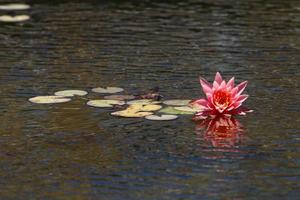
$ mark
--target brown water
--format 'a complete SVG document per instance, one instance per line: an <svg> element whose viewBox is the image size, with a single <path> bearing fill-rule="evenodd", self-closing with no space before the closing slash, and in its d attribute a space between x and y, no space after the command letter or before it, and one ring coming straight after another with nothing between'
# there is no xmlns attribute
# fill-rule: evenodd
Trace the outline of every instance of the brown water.
<svg viewBox="0 0 300 200"><path fill-rule="evenodd" d="M27 1L33 8L27 11L9 12L0 11L0 14L29 14L32 20L22 23L0 23L0 96L0 157L0 199L166 199L298 199L300 195L300 137L299 133L300 61L300 2L295 0L276 0L272 1L254 0L237 1L229 0L192 0L184 2L136 1ZM49 94L62 89L81 89L90 91L92 87L107 86L121 86L130 94L135 93L159 86L165 98L196 98L203 95L198 84L198 75L204 76L211 81L216 71L220 71L227 79L234 75L238 81L249 80L247 93L251 96L246 104L256 112L238 119L245 130L242 135L234 133L223 141L219 141L190 120L192 116L181 116L177 121L163 122L154 122L141 119L122 119L110 116L110 109L98 109L85 106L86 100L79 98L69 103L54 105L36 105L26 101L32 96ZM89 94L88 98L97 98L96 94Z"/></svg>

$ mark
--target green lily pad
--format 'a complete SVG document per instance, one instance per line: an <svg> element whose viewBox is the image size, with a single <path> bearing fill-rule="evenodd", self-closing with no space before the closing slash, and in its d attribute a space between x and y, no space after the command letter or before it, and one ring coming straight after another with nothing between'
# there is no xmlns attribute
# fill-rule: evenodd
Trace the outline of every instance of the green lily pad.
<svg viewBox="0 0 300 200"><path fill-rule="evenodd" d="M193 112L181 111L174 108L174 107L169 106L164 108L158 111L161 113L169 114L180 115L192 115L195 113Z"/></svg>
<svg viewBox="0 0 300 200"><path fill-rule="evenodd" d="M158 104L162 102L151 100L153 99L139 99L141 100L136 100L128 101L127 103L128 105L137 104L145 105L152 104Z"/></svg>
<svg viewBox="0 0 300 200"><path fill-rule="evenodd" d="M86 91L80 90L65 90L61 91L55 92L55 95L58 96L72 97L77 95L78 96L84 96L88 94Z"/></svg>
<svg viewBox="0 0 300 200"><path fill-rule="evenodd" d="M164 114L160 116L156 115L151 115L144 117L149 120L161 121L165 121L174 120L178 118L178 116L176 115L164 115Z"/></svg>
<svg viewBox="0 0 300 200"><path fill-rule="evenodd" d="M191 100L174 99L172 100L167 100L163 101L164 104L172 106L184 106L188 105Z"/></svg>
<svg viewBox="0 0 300 200"><path fill-rule="evenodd" d="M125 103L124 101L114 100L91 100L87 102L87 105L95 107L104 108L109 108L114 106L112 105L124 105Z"/></svg>
<svg viewBox="0 0 300 200"><path fill-rule="evenodd" d="M93 88L92 91L98 93L106 93L111 94L121 92L125 90L123 88L115 87L109 87L105 88L99 87L97 88Z"/></svg>
<svg viewBox="0 0 300 200"><path fill-rule="evenodd" d="M60 96L35 96L37 97L30 98L29 101L33 103L42 104L46 104L61 103L68 102L72 100L69 98L64 97Z"/></svg>
<svg viewBox="0 0 300 200"><path fill-rule="evenodd" d="M27 15L21 15L11 16L7 15L4 15L0 16L0 21L5 22L20 22L25 21L30 19L31 18Z"/></svg>
<svg viewBox="0 0 300 200"><path fill-rule="evenodd" d="M115 100L124 100L122 101L126 100L130 100L135 99L135 96L131 95L108 95L110 96L105 96L104 99Z"/></svg>
<svg viewBox="0 0 300 200"><path fill-rule="evenodd" d="M30 5L17 3L12 3L10 4L0 5L0 10L10 10L8 11L13 10L25 10L30 8Z"/></svg>

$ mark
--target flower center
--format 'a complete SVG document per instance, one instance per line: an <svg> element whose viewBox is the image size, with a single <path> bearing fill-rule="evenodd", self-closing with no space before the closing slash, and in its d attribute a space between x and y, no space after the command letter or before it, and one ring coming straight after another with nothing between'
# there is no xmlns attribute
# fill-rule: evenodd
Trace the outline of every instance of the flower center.
<svg viewBox="0 0 300 200"><path fill-rule="evenodd" d="M214 104L218 107L222 108L222 110L226 109L230 103L231 101L231 94L225 90L221 90L214 92L213 97Z"/></svg>

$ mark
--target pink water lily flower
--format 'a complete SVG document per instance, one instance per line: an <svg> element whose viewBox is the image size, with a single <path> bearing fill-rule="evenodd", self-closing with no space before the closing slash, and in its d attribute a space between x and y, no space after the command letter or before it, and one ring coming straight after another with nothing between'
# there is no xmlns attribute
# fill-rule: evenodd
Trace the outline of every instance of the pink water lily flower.
<svg viewBox="0 0 300 200"><path fill-rule="evenodd" d="M195 115L194 119L203 119L209 117L213 117L221 115L244 115L248 112L252 112L253 111L241 106L244 101L248 98L248 95L242 93L247 85L247 81L242 82L236 86L234 84L234 76L226 83L222 78L221 74L217 71L213 84L211 84L204 79L200 77L200 83L204 92L206 96L206 100L204 98L192 101L191 104L193 106L198 106L202 109Z"/></svg>

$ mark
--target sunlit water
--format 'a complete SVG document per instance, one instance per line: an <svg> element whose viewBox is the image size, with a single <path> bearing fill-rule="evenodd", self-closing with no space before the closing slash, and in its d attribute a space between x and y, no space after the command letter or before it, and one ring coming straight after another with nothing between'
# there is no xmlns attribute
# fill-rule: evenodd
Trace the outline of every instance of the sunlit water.
<svg viewBox="0 0 300 200"><path fill-rule="evenodd" d="M297 199L300 195L300 137L299 133L300 61L300 1L262 1L192 0L184 2L162 3L158 1L117 1L113 2L81 1L28 1L32 6L31 10L12 12L0 11L0 14L26 14L31 16L30 20L23 23L0 23L0 30L0 112L0 199L212 199ZM66 89L81 89L89 91L92 87L107 86L122 86L128 94L136 94L159 85L161 94L166 98L196 98L203 95L198 82L199 74L211 81L216 71L220 71L227 79L234 75L237 81L250 80L246 92L251 96L246 104L256 112L238 119L244 133L231 132L221 141L198 124L191 121L191 116L181 116L176 121L156 122L140 119L123 119L110 116L111 109L99 109L86 106L86 100L80 98L68 103L53 105L37 105L27 101L31 96L51 94L56 91ZM87 99L96 98L101 96L90 93Z"/></svg>

